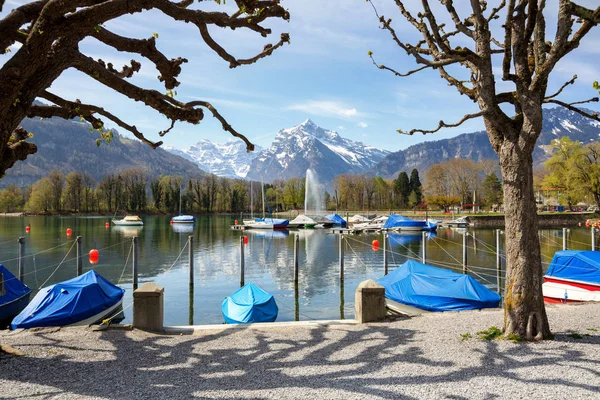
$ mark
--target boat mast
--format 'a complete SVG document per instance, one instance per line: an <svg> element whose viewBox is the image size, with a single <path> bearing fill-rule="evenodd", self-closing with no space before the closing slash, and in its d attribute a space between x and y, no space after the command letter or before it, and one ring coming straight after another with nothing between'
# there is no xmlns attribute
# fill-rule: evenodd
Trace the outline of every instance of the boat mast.
<svg viewBox="0 0 600 400"><path fill-rule="evenodd" d="M253 182L251 179L251 188L250 192L251 198L250 208L251 210L251 219L254 220L253 213Z"/></svg>
<svg viewBox="0 0 600 400"><path fill-rule="evenodd" d="M262 202L262 206L263 220L265 217L265 201L264 184L264 179L265 178L261 177L261 190Z"/></svg>

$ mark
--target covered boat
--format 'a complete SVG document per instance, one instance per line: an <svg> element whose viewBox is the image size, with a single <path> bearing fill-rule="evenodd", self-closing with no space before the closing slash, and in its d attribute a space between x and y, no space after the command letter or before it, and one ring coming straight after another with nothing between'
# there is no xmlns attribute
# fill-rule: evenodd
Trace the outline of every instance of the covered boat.
<svg viewBox="0 0 600 400"><path fill-rule="evenodd" d="M499 307L500 296L490 290L467 274L461 274L448 270L409 260L387 275L376 281L385 288L385 297L398 302L422 309L435 312L468 310Z"/></svg>
<svg viewBox="0 0 600 400"><path fill-rule="evenodd" d="M437 225L431 222L419 220L414 220L407 217L400 215L390 215L383 226L383 229L394 230L401 230L424 231L434 231L437 229Z"/></svg>
<svg viewBox="0 0 600 400"><path fill-rule="evenodd" d="M80 326L90 325L111 315L121 306L124 293L124 289L117 287L93 270L78 277L59 283L41 289L28 306L18 315L14 318L11 324L11 329L76 325Z"/></svg>
<svg viewBox="0 0 600 400"><path fill-rule="evenodd" d="M244 220L243 223L244 227L250 229L286 229L289 224L289 220L285 219L267 218L256 218L253 220Z"/></svg>
<svg viewBox="0 0 600 400"><path fill-rule="evenodd" d="M289 221L288 228L314 228L314 227L317 223L311 218L305 215L299 215L291 221Z"/></svg>
<svg viewBox="0 0 600 400"><path fill-rule="evenodd" d="M338 226L344 228L346 227L346 222L342 217L337 214L329 214L324 217L334 224L334 226Z"/></svg>
<svg viewBox="0 0 600 400"><path fill-rule="evenodd" d="M31 291L31 289L14 276L14 275L0 263L0 324L8 323L11 319L22 311L29 302ZM5 326L0 326L1 329Z"/></svg>
<svg viewBox="0 0 600 400"><path fill-rule="evenodd" d="M464 216L453 220L446 223L447 226L451 227L455 227L464 228L469 226L470 225L469 218L468 216Z"/></svg>
<svg viewBox="0 0 600 400"><path fill-rule="evenodd" d="M556 252L544 277L544 284L542 285L544 298L547 302L569 302L592 301L600 301L600 252L592 251L565 250Z"/></svg>
<svg viewBox="0 0 600 400"><path fill-rule="evenodd" d="M196 218L194 216L188 215L183 215L179 215L174 217L172 217L171 222L174 224L193 224L196 222Z"/></svg>
<svg viewBox="0 0 600 400"><path fill-rule="evenodd" d="M142 219L138 216L125 216L124 218L120 220L116 220L114 219L112 220L113 224L117 225L118 226L139 226L143 225L143 223Z"/></svg>
<svg viewBox="0 0 600 400"><path fill-rule="evenodd" d="M420 244L422 240L422 232L397 232L388 234L388 239L391 246L407 246L411 244ZM433 232L426 232L426 239L431 239L437 235Z"/></svg>
<svg viewBox="0 0 600 400"><path fill-rule="evenodd" d="M278 308L273 296L251 283L248 283L231 295L224 299L222 306L222 313L226 323L231 324L262 322L272 322L276 320L278 312Z"/></svg>

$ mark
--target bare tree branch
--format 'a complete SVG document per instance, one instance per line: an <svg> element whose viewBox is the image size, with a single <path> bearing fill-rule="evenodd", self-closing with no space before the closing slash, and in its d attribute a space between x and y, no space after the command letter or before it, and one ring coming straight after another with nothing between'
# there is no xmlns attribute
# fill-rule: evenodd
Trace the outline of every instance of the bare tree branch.
<svg viewBox="0 0 600 400"><path fill-rule="evenodd" d="M443 128L451 127L455 127L459 126L465 122L465 121L483 116L483 112L479 112L477 113L464 115L458 122L451 124L445 123L443 120L439 121L437 129L428 130L420 129L413 129L408 132L406 132L399 130L396 132L411 135L415 133L424 133L422 134L434 133L438 131Z"/></svg>
<svg viewBox="0 0 600 400"><path fill-rule="evenodd" d="M553 103L561 106L570 110L578 113L581 115L596 121L600 121L600 117L597 112L591 113L591 114L587 112L573 106L573 105L578 104L582 104L592 102L598 102L599 98L596 97L588 100L570 103L566 103L555 99L545 99L543 103Z"/></svg>
<svg viewBox="0 0 600 400"><path fill-rule="evenodd" d="M557 92L549 96L545 97L544 101L551 99L558 96L568 85L573 85L577 78L577 75L574 75L572 79L563 84Z"/></svg>

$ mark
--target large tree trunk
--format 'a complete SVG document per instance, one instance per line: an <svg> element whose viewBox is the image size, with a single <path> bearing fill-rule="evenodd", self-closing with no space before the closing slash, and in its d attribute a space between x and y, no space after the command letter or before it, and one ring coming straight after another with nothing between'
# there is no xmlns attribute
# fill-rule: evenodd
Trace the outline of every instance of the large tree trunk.
<svg viewBox="0 0 600 400"><path fill-rule="evenodd" d="M498 150L504 186L505 231L506 243L506 276L504 310L505 316L504 329L505 335L516 334L529 340L538 340L552 338L544 304L542 290L543 275L541 262L537 215L533 184L532 161L532 146L522 139L531 135L521 132L514 141L505 139Z"/></svg>

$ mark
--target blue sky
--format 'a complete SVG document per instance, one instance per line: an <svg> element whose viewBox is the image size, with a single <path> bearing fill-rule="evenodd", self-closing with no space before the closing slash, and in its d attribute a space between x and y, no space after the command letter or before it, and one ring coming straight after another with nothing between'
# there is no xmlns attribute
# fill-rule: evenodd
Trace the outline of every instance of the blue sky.
<svg viewBox="0 0 600 400"><path fill-rule="evenodd" d="M291 43L253 65L232 69L203 43L194 26L174 22L155 11L125 17L106 24L107 29L141 39L158 32L158 46L169 58L181 56L190 60L184 66L176 96L180 101L209 100L233 126L255 143L264 147L269 146L278 130L296 125L309 118L322 127L338 131L343 136L394 152L425 140L436 140L483 129L481 120L470 121L458 128L441 131L433 135L399 135L395 129L434 128L440 119L454 123L464 114L478 111L476 105L450 87L431 70L404 78L398 78L376 68L367 55L368 50L373 51L377 61L403 72L414 68L415 64L392 42L388 33L378 28L379 24L371 6L364 0L283 0L281 4L290 10L291 22L267 22L274 32L267 40L248 30L225 31L214 27L210 31L219 43L238 58L253 56L267 43L277 43L280 32L290 32ZM157 132L169 126L169 122L151 109L124 97L78 72L68 70L53 84L51 91L72 100L76 98L102 106L137 127L152 140L159 140ZM592 89L592 82L600 79L600 28L596 28L584 40L583 44L556 67L548 92L554 91L577 73L580 79L559 97L566 101L587 99L598 94ZM162 139L166 145L182 148L188 147L203 138L222 143L232 138L209 113L199 126L181 123ZM157 80L157 71L139 56L115 51L93 40L86 40L80 48L85 54L121 66L133 58L142 62L142 70L131 80L144 87L165 91ZM396 30L408 42L414 43L417 36L412 27L407 25L391 0L375 0L378 11L394 20ZM234 2L229 0L228 5L200 4L203 9L233 10ZM13 7L25 1L6 0L4 15ZM597 0L582 0L581 5L597 7ZM457 0L457 10L465 9L465 0ZM549 1L548 10L556 7L556 1ZM588 108L600 110L596 103ZM549 32L555 23L548 21Z"/></svg>

